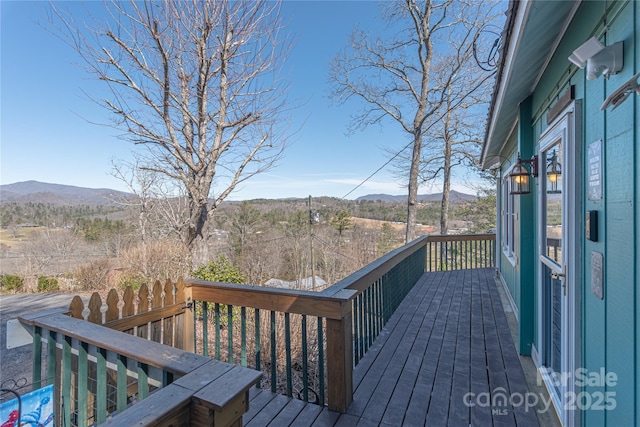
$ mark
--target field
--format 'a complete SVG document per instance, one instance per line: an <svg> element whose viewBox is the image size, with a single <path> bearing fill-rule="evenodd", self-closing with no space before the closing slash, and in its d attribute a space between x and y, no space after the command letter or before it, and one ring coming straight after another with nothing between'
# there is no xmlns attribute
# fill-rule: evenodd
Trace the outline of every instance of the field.
<svg viewBox="0 0 640 427"><path fill-rule="evenodd" d="M394 231L399 232L404 232L406 225L405 223L397 222L393 222L371 219L352 217L351 219L354 225L359 227L379 230L382 226L382 225L386 223L390 224ZM419 234L426 233L432 233L435 227L429 226L418 225L417 230Z"/></svg>
<svg viewBox="0 0 640 427"><path fill-rule="evenodd" d="M6 251L18 249L19 247L23 246L29 241L33 240L33 236L46 230L46 227L14 227L10 228L0 228L0 247L2 247L2 253L3 255Z"/></svg>

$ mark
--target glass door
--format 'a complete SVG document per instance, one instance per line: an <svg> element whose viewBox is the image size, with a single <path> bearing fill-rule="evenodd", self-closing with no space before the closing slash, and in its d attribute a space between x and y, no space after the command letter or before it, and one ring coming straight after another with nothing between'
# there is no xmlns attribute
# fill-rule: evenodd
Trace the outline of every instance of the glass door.
<svg viewBox="0 0 640 427"><path fill-rule="evenodd" d="M579 320L576 316L576 274L578 270L576 236L581 232L577 212L580 203L577 174L576 161L579 157L575 134L576 128L574 112L570 107L541 137L538 158L538 230L539 242L538 265L539 288L538 295L538 346L538 364L560 419L564 426L572 426L575 421L570 402L574 392L574 376L576 345L576 324Z"/></svg>
<svg viewBox="0 0 640 427"><path fill-rule="evenodd" d="M542 219L543 223L541 240L543 244L544 251L539 255L542 283L543 350L543 365L546 369L555 400L561 403L561 397L564 393L562 386L562 373L567 371L563 365L563 354L565 350L563 339L566 335L566 324L565 320L567 312L566 264L565 253L566 240L564 236L564 207L565 203L562 185L562 174L557 174L550 179L546 171L554 165L562 165L563 142L560 138L539 154L541 169L540 180L543 187L540 195Z"/></svg>

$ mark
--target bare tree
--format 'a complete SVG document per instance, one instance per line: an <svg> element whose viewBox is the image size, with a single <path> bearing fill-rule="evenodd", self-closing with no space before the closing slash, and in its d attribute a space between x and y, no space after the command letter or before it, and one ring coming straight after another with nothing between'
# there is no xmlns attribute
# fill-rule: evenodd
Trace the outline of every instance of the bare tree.
<svg viewBox="0 0 640 427"><path fill-rule="evenodd" d="M135 209L137 216L137 226L140 236L141 241L144 242L148 240L150 224L150 217L156 205L155 192L158 187L158 174L147 170L142 167L140 162L137 158L133 163L124 161L118 162L113 161L112 175L124 183L133 195L121 195L112 200L119 205Z"/></svg>
<svg viewBox="0 0 640 427"><path fill-rule="evenodd" d="M258 0L132 1L125 3L113 1L105 4L107 22L94 24L89 34L84 24L75 23L70 14L53 5L53 21L64 38L79 54L91 72L109 87L110 97L101 102L115 119L114 126L126 132L124 137L134 143L146 147L144 167L179 183L184 190L188 203L188 217L180 231L182 240L195 256L198 249L205 247L203 230L216 208L243 181L270 168L281 155L286 143L284 119L286 87L279 75L290 44L282 33L279 2Z"/></svg>
<svg viewBox="0 0 640 427"><path fill-rule="evenodd" d="M114 202L122 206L135 209L137 216L137 227L141 242L142 255L142 270L144 275L147 276L148 270L147 246L149 238L150 218L156 204L156 200L153 196L153 190L157 183L157 174L153 172L141 168L138 158L134 163L123 161L119 163L113 161L112 175L124 183L132 194L132 196L126 195L121 195L115 198Z"/></svg>
<svg viewBox="0 0 640 427"><path fill-rule="evenodd" d="M332 64L330 73L333 86L332 97L341 103L354 98L364 104L361 112L353 118L352 130L378 124L389 119L400 127L407 135L409 143L405 148L411 148L408 178L407 221L405 240L409 241L415 238L417 199L423 144L427 129L445 114L442 110L448 88L454 84L454 77L464 70L478 32L491 18L493 4L475 0L464 1L442 0L405 0L386 3L385 18L389 24L388 33L373 40L360 30L353 31L350 48L337 56ZM447 62L451 78L441 81L432 81L433 70L444 57L450 58ZM474 88L469 87L467 93L473 92ZM484 79L489 79L492 74L487 74Z"/></svg>
<svg viewBox="0 0 640 427"><path fill-rule="evenodd" d="M421 182L432 182L442 178L442 196L440 210L440 234L448 234L448 227L451 184L453 169L457 166L466 166L469 171L479 170L475 167L482 147L483 127L478 124L483 122L486 109L486 101L489 97L489 88L485 73L476 67L470 52L466 56L446 57L434 68L434 80L436 84L445 88L442 100L442 117L424 133L427 140L423 149L420 176ZM452 73L450 63L456 63L462 59L467 64L456 73ZM469 94L468 87L478 88L475 93ZM464 49L458 47L459 51Z"/></svg>

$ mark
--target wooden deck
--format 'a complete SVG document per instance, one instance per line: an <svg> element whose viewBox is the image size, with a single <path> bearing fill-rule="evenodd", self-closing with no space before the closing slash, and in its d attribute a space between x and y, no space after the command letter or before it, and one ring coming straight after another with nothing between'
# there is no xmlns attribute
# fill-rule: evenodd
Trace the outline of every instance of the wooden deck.
<svg viewBox="0 0 640 427"><path fill-rule="evenodd" d="M470 269L447 272L426 273L403 301L367 354L354 369L354 399L346 414L334 413L315 405L262 390L252 389L249 410L243 417L244 424L249 426L284 425L309 426L419 426L539 426L534 407L526 410L519 400L528 391L524 375L511 336L494 279L494 269ZM514 407L507 400L514 395Z"/></svg>

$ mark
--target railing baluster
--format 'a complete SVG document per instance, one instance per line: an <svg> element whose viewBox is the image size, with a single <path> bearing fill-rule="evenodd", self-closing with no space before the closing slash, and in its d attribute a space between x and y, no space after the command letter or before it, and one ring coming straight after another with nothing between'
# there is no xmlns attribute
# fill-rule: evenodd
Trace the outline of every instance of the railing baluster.
<svg viewBox="0 0 640 427"><path fill-rule="evenodd" d="M117 372L116 389L117 399L116 397L117 405L117 411L120 412L125 410L127 405L127 359L125 356L118 354L117 357Z"/></svg>
<svg viewBox="0 0 640 427"><path fill-rule="evenodd" d="M233 363L233 337L234 333L233 328L233 305L227 305L227 335L228 347L227 351L228 351L227 359L228 363Z"/></svg>
<svg viewBox="0 0 640 427"><path fill-rule="evenodd" d="M366 291L367 295L367 304L368 308L367 313L368 338L368 349L373 343L374 338L373 333L373 324L372 326L373 318L372 290L370 286Z"/></svg>
<svg viewBox="0 0 640 427"><path fill-rule="evenodd" d="M270 320L271 356L271 388L272 392L276 393L277 379L277 374L276 365L277 361L276 342L276 312L272 310L270 313Z"/></svg>
<svg viewBox="0 0 640 427"><path fill-rule="evenodd" d="M192 306L193 308L192 313L193 311L193 324L192 322L193 328L193 350L195 354L198 354L197 347L197 311L196 306L197 308L197 302L195 301L191 301ZM204 329L206 326L203 322L203 336L204 334Z"/></svg>
<svg viewBox="0 0 640 427"><path fill-rule="evenodd" d="M71 337L63 336L62 341L63 350L62 351L62 397L63 419L64 425L69 426L71 425L71 414L73 403L71 400L71 390L72 386L71 381Z"/></svg>
<svg viewBox="0 0 640 427"><path fill-rule="evenodd" d="M47 361L47 376L46 381L47 385L54 384L56 375L57 355L56 346L57 338L57 334L52 331L48 331Z"/></svg>
<svg viewBox="0 0 640 427"><path fill-rule="evenodd" d="M138 371L137 369L138 375L138 400L142 400L146 398L148 394L149 389L148 384L148 376L149 368L147 364L138 362Z"/></svg>
<svg viewBox="0 0 640 427"><path fill-rule="evenodd" d="M483 265L480 267L484 268L489 267L489 256L490 248L489 243L490 243L487 239L483 241L484 250Z"/></svg>
<svg viewBox="0 0 640 427"><path fill-rule="evenodd" d="M246 324L246 307L241 307L241 365L245 367L247 366L247 347Z"/></svg>
<svg viewBox="0 0 640 427"><path fill-rule="evenodd" d="M42 331L40 327L36 326L34 327L33 344L33 354L34 356L32 362L32 380L33 388L40 388L41 386L42 364L42 360L40 356L42 351Z"/></svg>
<svg viewBox="0 0 640 427"><path fill-rule="evenodd" d="M255 336L254 353L255 351L255 364L256 370L261 371L261 344L260 337L261 339L260 332L261 328L260 327L260 310L256 308L254 312ZM258 382L256 385L256 388L260 388L262 383Z"/></svg>
<svg viewBox="0 0 640 427"><path fill-rule="evenodd" d="M466 241L468 242L465 242L464 252L465 254L465 269L466 269L470 268L470 261L472 260L470 257L469 247L472 242Z"/></svg>
<svg viewBox="0 0 640 427"><path fill-rule="evenodd" d="M378 324L378 334L380 333L383 326L383 317L382 313L384 305L383 301L382 284L382 280L380 277L377 281L377 292L378 306L377 310Z"/></svg>
<svg viewBox="0 0 640 427"><path fill-rule="evenodd" d="M358 328L359 328L359 321L358 296L352 302L353 327L354 335L353 339L354 341L354 366L358 364L360 358L359 347L359 342L360 336Z"/></svg>
<svg viewBox="0 0 640 427"><path fill-rule="evenodd" d="M221 340L220 317L220 304L215 302L214 309L215 331L215 359L220 361L221 357Z"/></svg>
<svg viewBox="0 0 640 427"><path fill-rule="evenodd" d="M362 352L359 358L362 358L366 353L368 349L367 343L368 339L367 334L367 315L366 294L366 290L359 295L361 302L361 330L362 328L361 338L362 346L361 344Z"/></svg>
<svg viewBox="0 0 640 427"><path fill-rule="evenodd" d="M77 388L77 425L86 427L88 418L87 409L88 379L88 344L80 341L78 348Z"/></svg>
<svg viewBox="0 0 640 427"><path fill-rule="evenodd" d="M477 268L477 263L478 259L477 254L477 246L475 241L472 241L471 244L472 268Z"/></svg>
<svg viewBox="0 0 640 427"><path fill-rule="evenodd" d="M323 321L323 317L318 317L317 335L318 337L318 357L319 393L319 405L324 407L325 399L325 388L324 365L324 340Z"/></svg>
<svg viewBox="0 0 640 427"><path fill-rule="evenodd" d="M203 355L209 357L208 346L209 327L208 316L208 303L203 301L202 305L203 327Z"/></svg>
<svg viewBox="0 0 640 427"><path fill-rule="evenodd" d="M98 424L105 423L107 416L107 366L106 362L107 358L105 349L97 348L96 353L96 420Z"/></svg>
<svg viewBox="0 0 640 427"><path fill-rule="evenodd" d="M302 373L303 389L302 391L303 401L308 402L308 361L307 338L307 319L306 315L301 315L302 333Z"/></svg>
<svg viewBox="0 0 640 427"><path fill-rule="evenodd" d="M366 335L367 331L365 323L367 320L367 316L365 312L366 308L365 303L364 293L358 295L358 302L360 310L360 326L359 324L360 332L360 355L357 360L363 359L362 358L367 351L365 347L367 344L367 337Z"/></svg>
<svg viewBox="0 0 640 427"><path fill-rule="evenodd" d="M287 396L292 398L292 377L291 354L291 334L290 319L290 315L287 311L284 315L285 315L285 346L286 368L286 380Z"/></svg>

